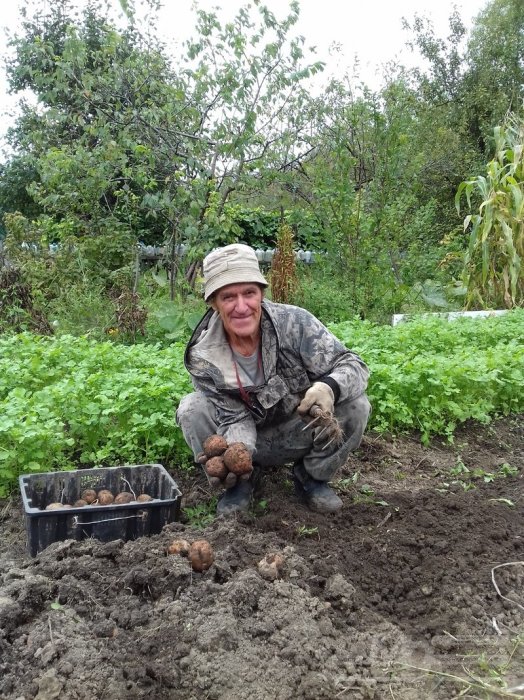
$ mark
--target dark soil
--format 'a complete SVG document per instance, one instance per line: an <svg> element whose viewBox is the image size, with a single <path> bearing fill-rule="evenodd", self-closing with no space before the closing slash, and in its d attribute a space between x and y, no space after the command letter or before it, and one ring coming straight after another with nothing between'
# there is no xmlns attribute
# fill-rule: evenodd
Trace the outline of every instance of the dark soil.
<svg viewBox="0 0 524 700"><path fill-rule="evenodd" d="M500 420L488 426L468 425L459 431L452 446L436 441L424 448L414 436L395 440L370 434L335 482L345 506L335 517L310 513L293 497L289 470L266 473L251 514L231 519L217 519L202 527L210 498L204 478L170 471L184 491L183 521L167 525L161 534L133 541L101 543L92 539L54 543L32 560L26 554L23 510L16 497L0 506L0 697L4 699L124 700L144 698L188 700L273 700L386 698L393 700L512 697L524 696L524 552L523 531L524 415ZM190 541L206 537L215 551L215 563L204 573L193 573L186 557L165 554L168 544L179 535ZM257 564L268 553L281 553L285 563L279 579L269 580L260 575Z"/></svg>

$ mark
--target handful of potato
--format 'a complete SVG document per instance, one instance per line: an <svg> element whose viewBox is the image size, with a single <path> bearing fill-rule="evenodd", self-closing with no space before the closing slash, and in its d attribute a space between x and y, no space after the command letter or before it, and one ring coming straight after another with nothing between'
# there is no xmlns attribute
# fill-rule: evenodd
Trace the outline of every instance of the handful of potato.
<svg viewBox="0 0 524 700"><path fill-rule="evenodd" d="M203 447L203 454L199 457L199 461L204 464L205 470L211 485L217 487L222 486L229 488L235 485L238 479L248 479L251 475L253 468L251 454L243 442L236 442L228 445L224 437L217 435L212 435L205 440Z"/></svg>

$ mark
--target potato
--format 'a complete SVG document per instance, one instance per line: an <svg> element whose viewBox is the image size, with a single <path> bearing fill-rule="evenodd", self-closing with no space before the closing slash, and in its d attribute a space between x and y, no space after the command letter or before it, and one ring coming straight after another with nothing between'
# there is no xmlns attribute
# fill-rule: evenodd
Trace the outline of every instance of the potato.
<svg viewBox="0 0 524 700"><path fill-rule="evenodd" d="M118 493L114 500L114 504L126 504L131 502L135 500L135 498L132 493L124 491L119 493Z"/></svg>
<svg viewBox="0 0 524 700"><path fill-rule="evenodd" d="M203 445L203 451L207 457L213 457L222 455L228 447L226 440L222 436L216 435L212 435L206 439Z"/></svg>
<svg viewBox="0 0 524 700"><path fill-rule="evenodd" d="M167 549L167 553L171 555L178 554L183 556L187 556L191 545L187 540L183 539L176 539L171 542Z"/></svg>
<svg viewBox="0 0 524 700"><path fill-rule="evenodd" d="M88 504L92 504L96 499L97 501L97 494L95 490L91 489L85 489L81 494L80 499L83 500Z"/></svg>
<svg viewBox="0 0 524 700"><path fill-rule="evenodd" d="M54 502L46 506L45 510L49 511L54 510L62 509L64 506L62 503Z"/></svg>
<svg viewBox="0 0 524 700"><path fill-rule="evenodd" d="M260 575L267 580L273 581L281 577L285 561L283 556L278 553L268 553L258 564L258 570Z"/></svg>
<svg viewBox="0 0 524 700"><path fill-rule="evenodd" d="M137 502L148 502L153 500L153 499L150 495L143 493L144 494L140 494L137 498Z"/></svg>
<svg viewBox="0 0 524 700"><path fill-rule="evenodd" d="M101 505L111 505L114 501L114 496L108 489L103 489L98 492L98 503Z"/></svg>
<svg viewBox="0 0 524 700"><path fill-rule="evenodd" d="M205 467L206 474L211 477L215 477L221 480L225 478L228 474L228 470L221 456L216 456L207 460Z"/></svg>
<svg viewBox="0 0 524 700"><path fill-rule="evenodd" d="M237 475L241 475L252 471L252 462L251 455L243 443L239 442L240 443L233 443L228 447L223 456L224 463L230 471Z"/></svg>
<svg viewBox="0 0 524 700"><path fill-rule="evenodd" d="M86 501L82 499L78 499L73 505L73 507L84 507L88 505Z"/></svg>
<svg viewBox="0 0 524 700"><path fill-rule="evenodd" d="M211 545L207 540L196 540L191 544L188 555L193 571L202 572L210 568L214 561L214 554Z"/></svg>

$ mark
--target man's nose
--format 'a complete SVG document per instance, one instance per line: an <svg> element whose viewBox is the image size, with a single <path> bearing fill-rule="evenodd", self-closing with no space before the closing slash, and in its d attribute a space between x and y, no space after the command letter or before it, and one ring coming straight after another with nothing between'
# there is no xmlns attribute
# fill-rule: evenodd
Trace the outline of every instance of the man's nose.
<svg viewBox="0 0 524 700"><path fill-rule="evenodd" d="M247 308L247 304L245 300L242 295L238 295L236 302L236 307L237 311L243 311Z"/></svg>

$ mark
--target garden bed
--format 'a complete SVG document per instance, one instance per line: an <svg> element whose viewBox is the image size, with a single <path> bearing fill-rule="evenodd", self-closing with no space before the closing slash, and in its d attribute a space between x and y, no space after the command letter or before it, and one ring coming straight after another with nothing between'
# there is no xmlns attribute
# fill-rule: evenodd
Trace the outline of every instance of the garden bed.
<svg viewBox="0 0 524 700"><path fill-rule="evenodd" d="M184 494L182 523L168 524L160 534L127 542L70 541L55 543L31 560L25 553L23 511L20 500L4 501L0 509L0 697L10 700L22 698L83 700L162 699L294 700L328 698L449 699L464 691L463 698L519 697L518 685L522 684L524 619L523 598L524 565L523 521L524 416L515 416L484 426L469 423L458 431L453 445L434 440L425 448L415 436L392 440L368 434L361 448L339 475L337 486L345 503L342 512L330 518L309 512L293 499L287 470L266 474L252 514L209 523L207 483L199 474L191 478L172 471ZM187 539L207 538L215 549L215 564L204 574L192 572L185 558L165 555L168 542L180 535ZM261 578L256 565L266 553L279 551L286 560L282 578L273 582Z"/></svg>

